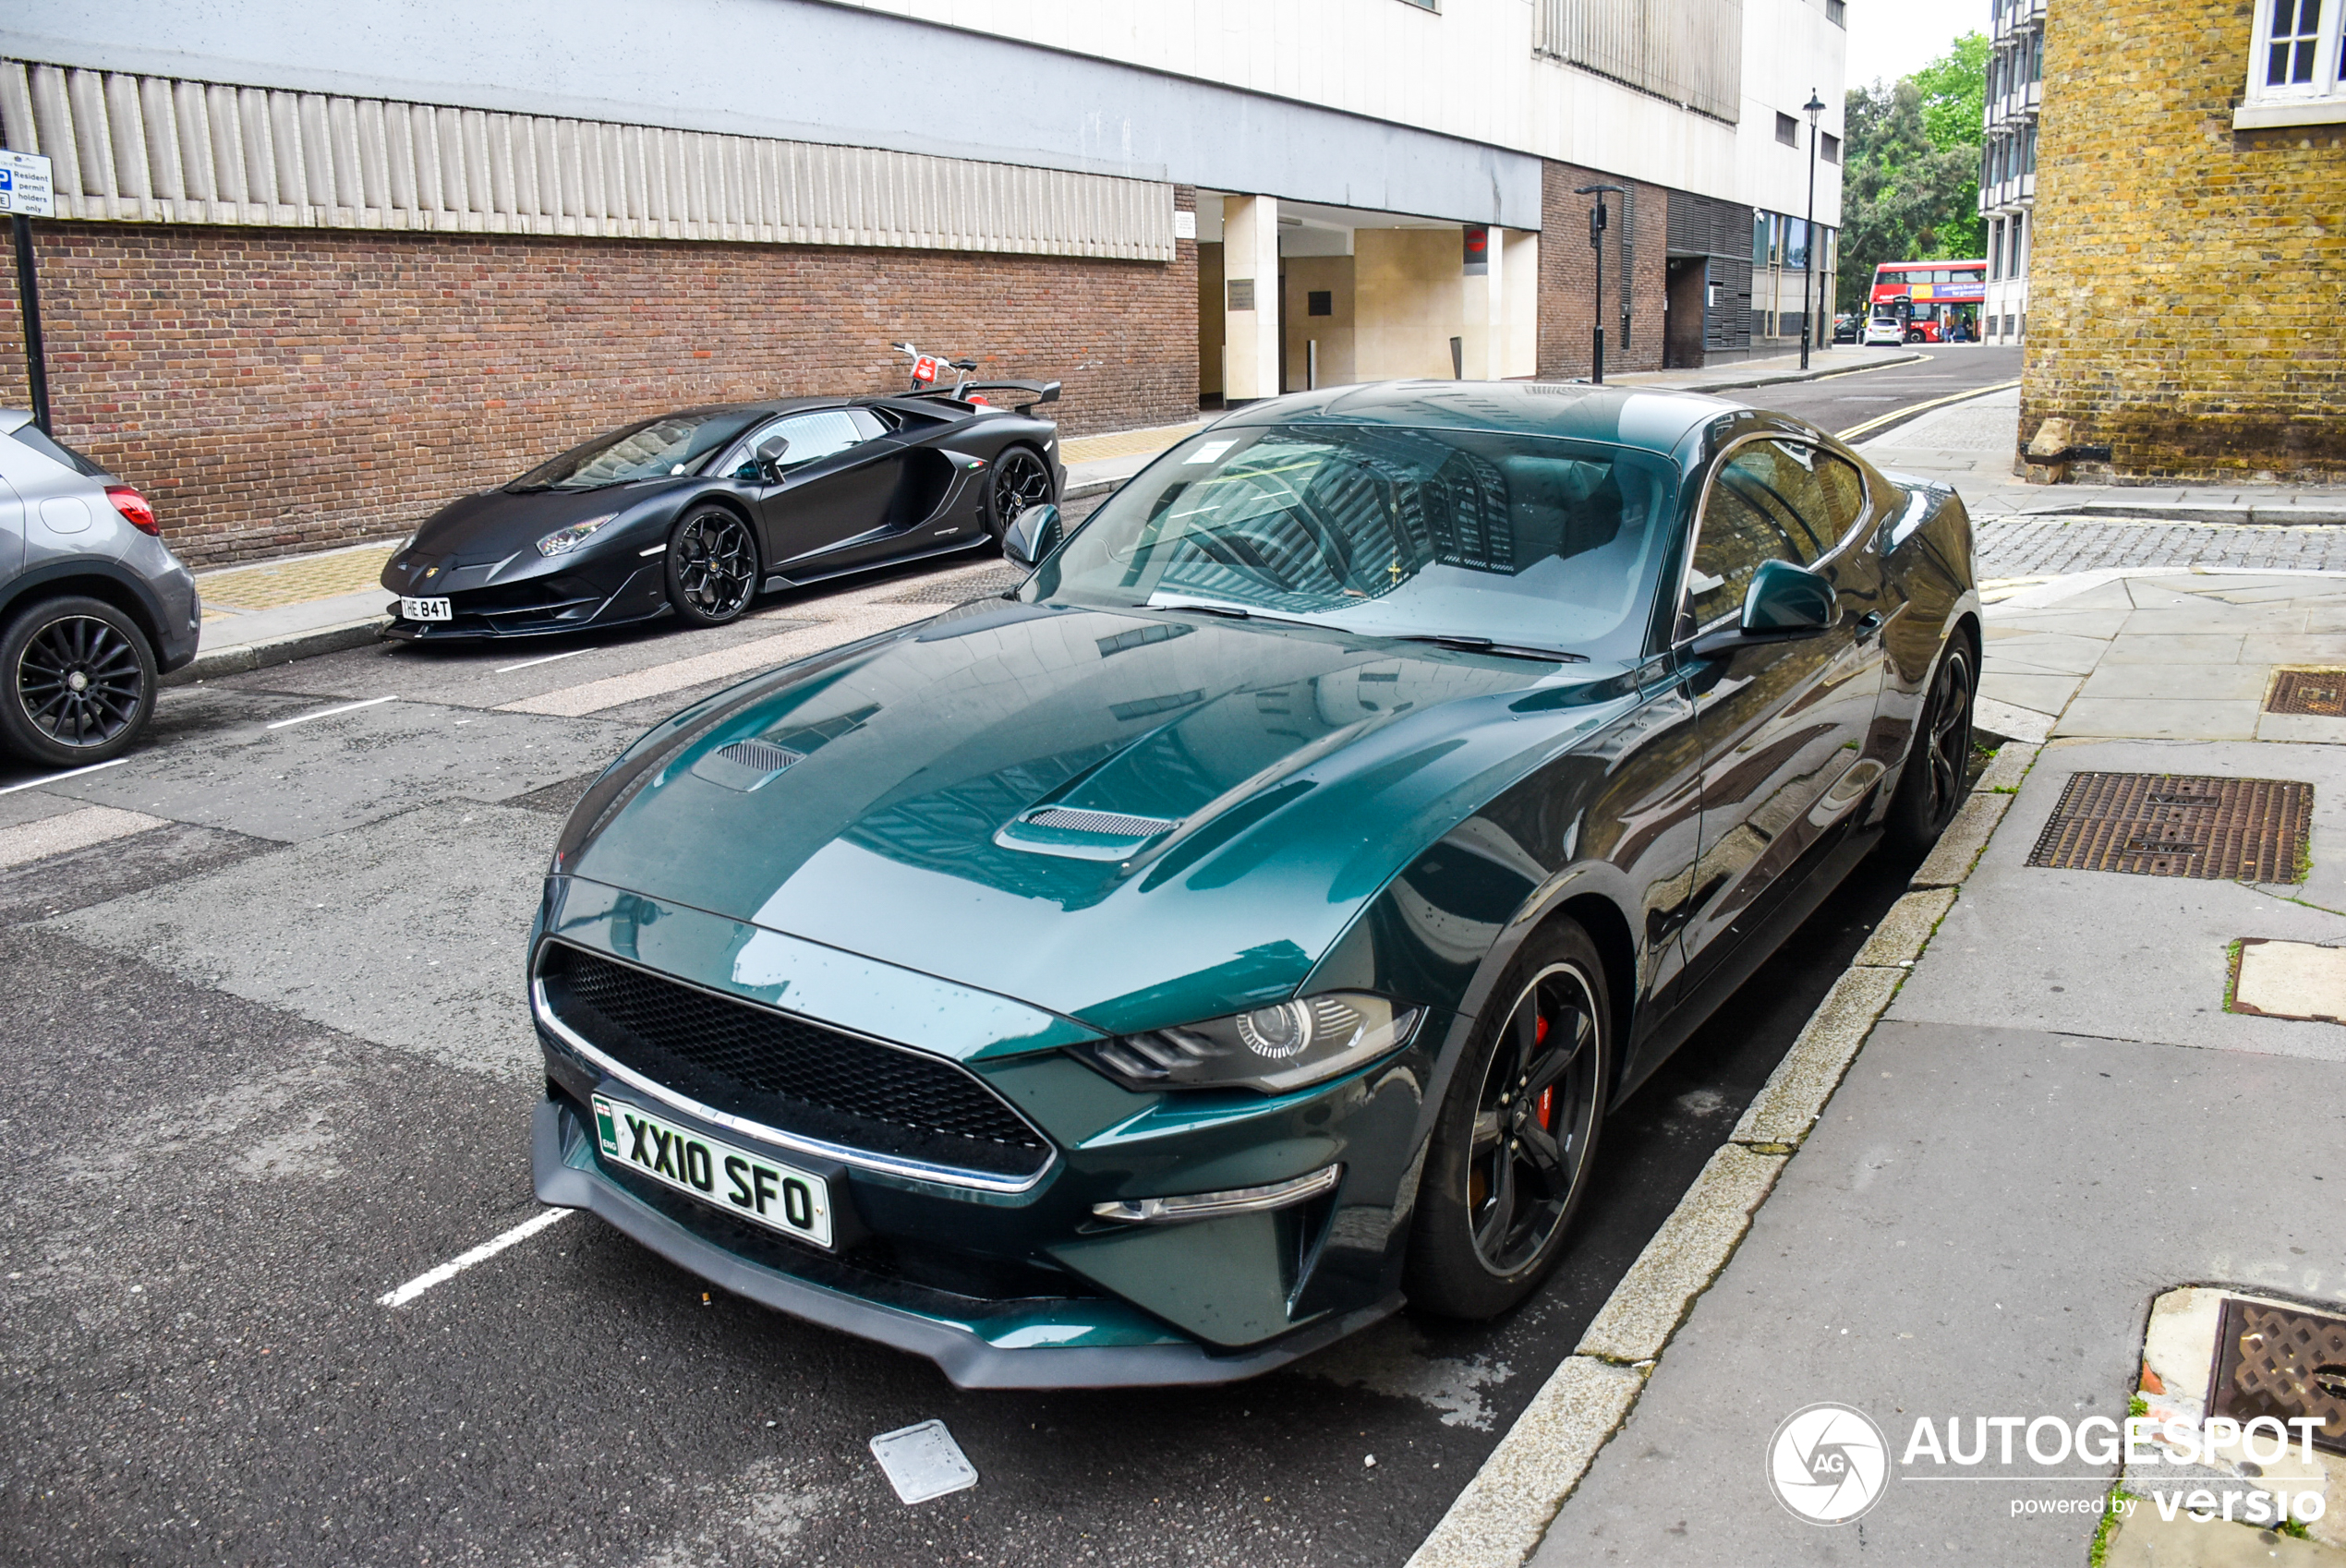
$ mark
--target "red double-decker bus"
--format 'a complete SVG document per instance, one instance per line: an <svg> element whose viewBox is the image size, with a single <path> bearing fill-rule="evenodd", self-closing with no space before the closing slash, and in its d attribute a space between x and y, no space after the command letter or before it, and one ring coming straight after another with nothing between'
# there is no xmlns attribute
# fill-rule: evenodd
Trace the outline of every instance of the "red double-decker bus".
<svg viewBox="0 0 2346 1568"><path fill-rule="evenodd" d="M1951 341L1961 322L1962 334L1977 341L1977 321L1986 291L1987 262L1983 259L1886 262L1877 266L1863 339L1866 344Z"/></svg>

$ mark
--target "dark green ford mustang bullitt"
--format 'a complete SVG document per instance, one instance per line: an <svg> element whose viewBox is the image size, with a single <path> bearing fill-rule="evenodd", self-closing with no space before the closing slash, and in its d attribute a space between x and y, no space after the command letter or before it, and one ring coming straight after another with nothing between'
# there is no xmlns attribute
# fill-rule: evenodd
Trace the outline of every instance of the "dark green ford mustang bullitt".
<svg viewBox="0 0 2346 1568"><path fill-rule="evenodd" d="M965 1387L1214 1382L1270 1369L1397 1308L1485 1318L1527 1297L1560 1252L1605 1117L1883 837L1928 843L1959 802L1980 646L1969 519L1950 490L1891 478L1800 422L1700 396L1571 386L1425 382L1337 389L1251 405L1167 452L1062 541L1047 508L1024 514L1007 548L1043 560L1021 589L769 672L693 706L642 737L588 792L561 839L531 947L531 997L549 1070L533 1143L541 1200L590 1210L685 1269L784 1311L930 1356Z"/></svg>

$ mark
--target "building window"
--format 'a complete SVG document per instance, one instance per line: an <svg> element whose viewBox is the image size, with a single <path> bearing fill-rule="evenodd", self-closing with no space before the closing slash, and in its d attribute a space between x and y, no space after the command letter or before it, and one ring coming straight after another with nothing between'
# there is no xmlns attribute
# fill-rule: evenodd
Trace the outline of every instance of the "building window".
<svg viewBox="0 0 2346 1568"><path fill-rule="evenodd" d="M1439 6L1438 0L1403 0L1403 3L1431 12L1439 12Z"/></svg>
<svg viewBox="0 0 2346 1568"><path fill-rule="evenodd" d="M1777 141L1788 146L1797 146L1797 121L1791 115L1779 112L1775 117L1775 134Z"/></svg>
<svg viewBox="0 0 2346 1568"><path fill-rule="evenodd" d="M1990 282L2001 278L2001 263L2005 223L2001 220L1992 220L1989 225L1989 255Z"/></svg>
<svg viewBox="0 0 2346 1568"><path fill-rule="evenodd" d="M1825 11L1829 23L1846 28L1845 8L1845 0L1825 0Z"/></svg>
<svg viewBox="0 0 2346 1568"><path fill-rule="evenodd" d="M2256 0L2248 78L2244 101L2233 115L2236 127L2346 122L2346 38L2341 37L2346 0Z"/></svg>
<svg viewBox="0 0 2346 1568"><path fill-rule="evenodd" d="M1820 155L1823 161L1830 163L1839 163L1841 157L1841 139L1831 133L1822 133L1820 137Z"/></svg>

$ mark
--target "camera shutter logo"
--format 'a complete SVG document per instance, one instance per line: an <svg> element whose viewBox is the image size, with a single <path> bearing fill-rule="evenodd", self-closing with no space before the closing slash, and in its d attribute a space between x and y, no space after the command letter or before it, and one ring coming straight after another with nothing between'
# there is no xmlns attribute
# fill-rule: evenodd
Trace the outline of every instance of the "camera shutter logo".
<svg viewBox="0 0 2346 1568"><path fill-rule="evenodd" d="M1771 1441L1768 1454L1769 1480L1779 1502L1797 1518L1820 1526L1852 1522L1868 1511L1885 1491L1889 1467L1887 1443L1880 1429L1864 1414L1847 1406L1826 1403L1807 1406L1784 1419Z"/></svg>

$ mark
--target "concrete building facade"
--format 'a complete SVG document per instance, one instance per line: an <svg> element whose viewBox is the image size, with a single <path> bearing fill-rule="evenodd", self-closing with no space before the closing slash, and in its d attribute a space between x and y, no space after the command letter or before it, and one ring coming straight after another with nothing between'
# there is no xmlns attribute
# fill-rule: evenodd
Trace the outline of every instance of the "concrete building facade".
<svg viewBox="0 0 2346 1568"><path fill-rule="evenodd" d="M2141 480L2247 478L2333 482L2346 474L2346 52L2336 0L2291 5L2243 0L2109 0L2092 6L2054 0L2046 22L2043 105L2028 277L2030 314L2020 436L2026 443L2048 416L2067 418L2086 472Z"/></svg>
<svg viewBox="0 0 2346 1568"><path fill-rule="evenodd" d="M1208 408L1317 384L1398 376L1584 376L1598 308L1583 186L1617 185L1603 263L1609 368L1701 363L1796 342L1799 270L1791 243L1807 199L1807 123L1781 131L1813 90L1840 113L1843 0L673 0L654 28L619 0L480 8L427 0L392 9L27 0L0 20L0 141L54 159L60 216L37 225L57 430L155 494L186 556L207 563L399 533L452 495L499 481L562 446L662 404L901 384L895 339L977 357L987 374L1062 379L1069 434L1185 421ZM1820 232L1838 223L1838 163L1817 185ZM6 356L0 402L24 401L21 362Z"/></svg>

